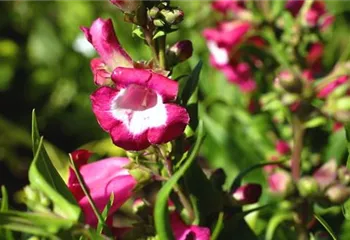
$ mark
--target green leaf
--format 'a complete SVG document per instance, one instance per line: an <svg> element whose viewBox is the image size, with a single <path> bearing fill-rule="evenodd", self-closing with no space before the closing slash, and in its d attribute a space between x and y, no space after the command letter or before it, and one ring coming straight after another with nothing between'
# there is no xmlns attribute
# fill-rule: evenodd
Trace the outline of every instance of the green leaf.
<svg viewBox="0 0 350 240"><path fill-rule="evenodd" d="M216 240L218 237L220 233L223 228L224 212L220 212L218 216L218 218L216 222L214 227L213 228L212 233L210 239L212 240Z"/></svg>
<svg viewBox="0 0 350 240"><path fill-rule="evenodd" d="M35 213L24 212L14 211L9 211L5 212L0 212L0 228L8 229L9 230L28 233L43 236L49 237L53 239L59 239L54 237L54 234L62 230L66 230L70 229L74 225L73 221L68 219L59 217L56 215L51 214Z"/></svg>
<svg viewBox="0 0 350 240"><path fill-rule="evenodd" d="M337 240L337 238L334 232L327 222L319 215L318 214L314 214L315 217L321 224L330 235L331 236L333 240Z"/></svg>
<svg viewBox="0 0 350 240"><path fill-rule="evenodd" d="M198 153L201 145L204 139L204 133L203 124L204 123L200 122L198 128L198 132L197 139L194 146L190 151L188 157L184 163L168 181L164 185L158 193L155 205L154 212L155 226L157 234L159 239L165 239L170 240L174 239L170 225L168 213L169 213L168 206L168 198L174 187L182 176L185 174L195 160Z"/></svg>
<svg viewBox="0 0 350 240"><path fill-rule="evenodd" d="M345 125L345 130L346 134L347 144L348 154L347 163L346 165L349 170L350 168L350 125L349 123ZM342 208L344 217L348 220L350 220L350 199L343 204Z"/></svg>
<svg viewBox="0 0 350 240"><path fill-rule="evenodd" d="M271 5L271 19L274 19L279 16L284 9L285 8L285 4L286 2L282 0L277 0L275 1L270 1Z"/></svg>
<svg viewBox="0 0 350 240"><path fill-rule="evenodd" d="M181 80L180 81L180 86L179 95L183 105L185 105L189 102L188 101L194 92L197 87L201 70L203 65L202 61L199 61L187 79L186 78Z"/></svg>
<svg viewBox="0 0 350 240"><path fill-rule="evenodd" d="M106 222L108 215L108 213L114 201L114 194L112 193L109 200L104 209L101 215L102 219L103 217L104 222ZM99 222L97 227L97 231L98 233L102 233L104 226L104 224L100 222Z"/></svg>
<svg viewBox="0 0 350 240"><path fill-rule="evenodd" d="M6 189L5 186L1 186L1 203L0 212L5 212L9 209L8 198L8 194ZM5 236L5 239L9 240L13 240L15 239L11 231L6 229L4 232L0 229L0 236Z"/></svg>
<svg viewBox="0 0 350 240"><path fill-rule="evenodd" d="M304 125L305 128L313 128L321 126L326 124L327 123L327 119L325 117L319 116L320 117L316 117L311 119L307 121Z"/></svg>
<svg viewBox="0 0 350 240"><path fill-rule="evenodd" d="M33 109L32 118L32 134L33 148L34 158L29 169L29 181L32 186L37 189L41 191L53 202L54 206L54 211L60 215L64 216L71 220L77 221L81 216L81 210L76 201L57 171L54 167L51 161L48 156L46 151L43 145L43 138L39 136L35 114L35 112Z"/></svg>
<svg viewBox="0 0 350 240"><path fill-rule="evenodd" d="M222 208L222 202L221 193L215 189L210 181L199 166L197 162L194 162L189 168L185 174L184 177L185 184L188 191L193 208L194 207L196 214L195 219L193 223L196 224L201 224L205 221L206 217L215 212L219 212ZM201 186L200 188L197 186Z"/></svg>

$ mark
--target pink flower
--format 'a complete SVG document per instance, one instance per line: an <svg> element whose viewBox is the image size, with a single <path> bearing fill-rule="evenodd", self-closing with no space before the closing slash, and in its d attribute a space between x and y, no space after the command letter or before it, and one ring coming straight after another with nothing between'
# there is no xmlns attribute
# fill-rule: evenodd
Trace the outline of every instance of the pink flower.
<svg viewBox="0 0 350 240"><path fill-rule="evenodd" d="M255 90L256 88L256 83L253 78L251 74L251 70L249 65L246 63L242 62L240 63L234 64L230 64L223 66L219 68L225 75L230 82L235 84L238 85L243 92L251 92Z"/></svg>
<svg viewBox="0 0 350 240"><path fill-rule="evenodd" d="M138 69L117 67L112 74L112 79L118 88L102 87L97 90L91 95L92 107L94 112L101 127L110 134L115 145L119 146L127 150L141 150L146 148L152 144L161 144L172 140L181 135L189 121L189 116L185 108L169 102L175 100L178 92L178 83L168 78L145 69Z"/></svg>
<svg viewBox="0 0 350 240"><path fill-rule="evenodd" d="M128 170L123 167L130 163L129 159L114 157L112 158L108 158L95 162L79 166L79 170L92 198L100 212L102 212L110 198L111 194L114 194L114 200L108 214L110 216L125 202L130 198L133 193L133 190L137 183L136 179L130 174ZM86 223L95 226L97 223L97 219L88 201L88 199L84 194L74 172L70 171L68 183L68 187L78 202L84 213ZM78 160L74 158L74 151L72 154L73 160Z"/></svg>
<svg viewBox="0 0 350 240"><path fill-rule="evenodd" d="M307 24L311 27L319 26L321 30L327 29L326 28L333 23L334 17L327 12L325 4L323 1L314 1L310 8L307 12L305 18ZM305 1L303 0L288 0L286 4L286 9L290 11L295 18L299 13Z"/></svg>
<svg viewBox="0 0 350 240"><path fill-rule="evenodd" d="M322 43L318 42L311 44L309 48L308 53L306 57L306 62L308 67L312 72L313 76L314 75L320 72L322 68L322 59L324 51L324 46Z"/></svg>
<svg viewBox="0 0 350 240"><path fill-rule="evenodd" d="M324 189L336 180L337 174L337 164L335 159L332 159L324 164L318 169L314 172L313 176L321 188L322 189Z"/></svg>
<svg viewBox="0 0 350 240"><path fill-rule="evenodd" d="M208 28L203 31L203 35L206 39L209 50L213 59L214 66L217 65L219 66L227 64L229 61L229 54L233 47L237 47L243 40L248 32L251 28L251 24L249 22L241 21L233 21L229 22L223 22L219 24L217 28Z"/></svg>
<svg viewBox="0 0 350 240"><path fill-rule="evenodd" d="M268 177L268 180L269 188L272 193L281 194L281 195L286 194L290 185L292 181L291 177L289 173L283 170L280 170L272 174Z"/></svg>
<svg viewBox="0 0 350 240"><path fill-rule="evenodd" d="M210 231L209 229L205 227L201 227L193 225L188 226L184 223L178 215L177 213L172 213L170 216L170 220L172 229L176 240L196 239L197 240L209 240L210 238Z"/></svg>
<svg viewBox="0 0 350 240"><path fill-rule="evenodd" d="M322 89L318 92L317 97L321 98L325 98L330 94L338 87L342 85L348 81L348 76L340 76L340 77L333 81L327 85Z"/></svg>
<svg viewBox="0 0 350 240"><path fill-rule="evenodd" d="M100 56L100 58L94 59L91 62L91 68L94 75L94 80L95 84L100 85L104 85L110 79L110 75L114 68L119 67L133 67L132 59L130 57L127 53L121 46L115 34L113 26L111 19L104 20L98 17L93 23L90 28L85 27L81 27L82 31L84 32L87 39L94 47Z"/></svg>
<svg viewBox="0 0 350 240"><path fill-rule="evenodd" d="M220 12L225 14L229 11L231 11L236 14L246 9L244 1L240 0L216 0L212 2L212 7L216 10Z"/></svg>
<svg viewBox="0 0 350 240"><path fill-rule="evenodd" d="M136 10L140 6L141 2L140 0L110 0L110 2L116 6L121 10L124 12L130 13Z"/></svg>
<svg viewBox="0 0 350 240"><path fill-rule="evenodd" d="M259 184L255 184L249 183L251 184L246 184L239 187L232 195L235 200L242 204L249 204L256 203L259 199L261 195L262 191L261 185Z"/></svg>

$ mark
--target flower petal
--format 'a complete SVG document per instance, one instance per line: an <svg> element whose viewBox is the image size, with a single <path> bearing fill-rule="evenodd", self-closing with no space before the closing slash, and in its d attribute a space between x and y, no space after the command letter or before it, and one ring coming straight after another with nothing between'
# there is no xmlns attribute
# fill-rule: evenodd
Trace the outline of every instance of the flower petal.
<svg viewBox="0 0 350 240"><path fill-rule="evenodd" d="M92 109L95 115L100 126L106 131L108 131L117 124L116 120L111 111L111 107L113 99L116 97L119 92L118 90L108 87L102 87L98 89L90 96L90 97L92 104Z"/></svg>
<svg viewBox="0 0 350 240"><path fill-rule="evenodd" d="M118 67L113 70L112 76L112 80L117 84L115 85L127 86L131 84L135 84L139 85L144 86L153 90L162 96L164 101L170 101L175 100L178 92L178 83L162 75L155 73L150 70Z"/></svg>
<svg viewBox="0 0 350 240"><path fill-rule="evenodd" d="M167 117L165 125L155 128L149 129L148 134L148 138L149 142L153 144L157 144L164 143L176 138L182 134L186 126L189 122L189 116L185 108L182 107L175 104L165 104Z"/></svg>
<svg viewBox="0 0 350 240"><path fill-rule="evenodd" d="M132 60L126 52L121 46L115 34L113 26L111 19L103 20L105 19L97 18L93 23L90 28L85 27L81 27L81 28L85 35L88 41L91 42L94 47L101 57L101 58L111 70L118 66L128 67L132 67Z"/></svg>
<svg viewBox="0 0 350 240"><path fill-rule="evenodd" d="M91 59L90 66L94 76L94 83L97 85L101 86L107 84L110 79L111 73L107 72L106 69L107 67L103 61L99 58Z"/></svg>

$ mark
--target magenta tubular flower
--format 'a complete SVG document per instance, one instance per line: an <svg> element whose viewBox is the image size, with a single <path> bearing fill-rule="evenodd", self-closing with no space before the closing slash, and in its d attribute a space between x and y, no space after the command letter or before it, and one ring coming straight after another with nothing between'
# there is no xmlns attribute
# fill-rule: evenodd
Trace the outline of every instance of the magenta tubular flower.
<svg viewBox="0 0 350 240"><path fill-rule="evenodd" d="M325 87L318 92L317 97L321 98L325 98L335 90L335 89L348 81L348 76L341 76L334 81L325 86Z"/></svg>
<svg viewBox="0 0 350 240"><path fill-rule="evenodd" d="M189 226L184 223L178 215L177 213L172 213L170 217L171 226L176 240L196 239L197 240L209 240L210 238L210 232L209 228L192 225Z"/></svg>
<svg viewBox="0 0 350 240"><path fill-rule="evenodd" d="M229 11L231 11L236 14L246 9L245 6L244 1L240 0L216 0L212 2L212 5L213 9L214 9L224 14L225 14Z"/></svg>
<svg viewBox="0 0 350 240"><path fill-rule="evenodd" d="M141 0L110 0L110 2L116 6L121 10L124 12L130 13L135 11L141 4Z"/></svg>
<svg viewBox="0 0 350 240"><path fill-rule="evenodd" d="M249 204L256 203L259 199L261 195L262 191L262 188L260 184L254 184L251 183L240 186L233 194L232 193L233 198L241 204Z"/></svg>
<svg viewBox="0 0 350 240"><path fill-rule="evenodd" d="M94 112L101 127L111 135L114 144L128 150L141 150L146 148L152 144L159 144L167 142L174 139L182 134L186 126L189 122L189 116L185 108L169 102L175 100L178 92L178 83L168 78L145 69L122 68L118 67L112 72L112 79L119 88L102 87L97 90L91 95L92 107Z"/></svg>
<svg viewBox="0 0 350 240"><path fill-rule="evenodd" d="M124 168L130 161L126 158L113 157L80 166L79 170L92 198L95 203L98 210L102 212L110 198L111 194L114 194L114 200L107 216L110 216L123 204L130 198L137 183L136 179L130 174L128 170ZM70 170L70 174L68 182L68 187L75 197L84 213L86 223L93 226L97 225L97 219L88 201L88 199L84 194L74 172Z"/></svg>
<svg viewBox="0 0 350 240"><path fill-rule="evenodd" d="M87 39L94 47L100 56L100 58L94 59L91 62L91 68L94 75L94 80L95 84L100 85L104 85L110 78L111 72L117 67L133 67L133 63L132 60L125 50L122 48L115 34L113 26L111 19L103 20L105 19L97 18L93 23L90 28L85 27L81 27Z"/></svg>
<svg viewBox="0 0 350 240"><path fill-rule="evenodd" d="M212 62L214 66L219 66L226 65L229 61L229 54L233 47L237 47L242 41L245 37L248 32L251 28L251 24L249 22L241 21L234 21L232 22L226 22L220 23L217 28L208 28L203 31L203 35L207 41L208 48L211 54Z"/></svg>
<svg viewBox="0 0 350 240"><path fill-rule="evenodd" d="M256 88L256 83L251 75L251 73L250 66L246 63L242 62L240 63L234 64L230 64L223 66L219 68L224 74L231 83L235 84L240 87L240 89L244 92L251 92L255 90Z"/></svg>

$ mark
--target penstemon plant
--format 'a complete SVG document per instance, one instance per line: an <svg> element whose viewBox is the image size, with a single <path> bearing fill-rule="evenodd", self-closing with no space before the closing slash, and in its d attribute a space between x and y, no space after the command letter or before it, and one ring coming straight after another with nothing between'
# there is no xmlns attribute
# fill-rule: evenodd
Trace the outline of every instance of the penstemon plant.
<svg viewBox="0 0 350 240"><path fill-rule="evenodd" d="M216 0L211 3L211 12L215 13L216 25L206 26L201 35L208 49L210 66L222 73L221 77L233 85L239 98L235 103L222 96L212 97L206 89L210 82L201 72L205 58L194 64L193 70L183 75L177 75L177 68L192 57L195 46L190 40L177 39L175 43L169 41L170 34L178 30L186 17L183 10L169 1L110 0L116 9L124 14L124 22L113 23L111 19L98 18L92 22L90 27L81 27L82 33L100 57L91 60L90 65L96 89L90 96L92 110L101 129L107 133L115 146L123 150L122 154L96 160L95 154L89 149L81 148L69 153L68 177L56 169L46 150L38 129L35 110L32 114L32 147L34 156L28 174L30 184L15 194L16 201L26 206L26 211L15 210L9 204L9 197L4 185L1 189L0 236L6 239L137 239L179 240L254 239L341 239L340 229L333 230L333 224L324 218L329 212L334 212L343 218L345 233L347 228L346 221L350 219L350 172L346 156L346 139L350 139L350 81L350 64L347 50L329 70L323 66L322 60L327 42L331 40L327 34L336 17L328 12L325 3L317 0L259 1L239 0ZM133 36L142 40L149 50L151 58L139 61L133 59L119 41L113 27L128 23L133 25ZM232 161L243 161L254 158L255 162L235 174L219 165L209 167L204 152L220 151L233 152L232 147L238 148ZM229 121L218 124L212 116L223 109ZM220 145L218 149L206 139L206 135ZM260 176L258 181L249 180L254 173ZM238 135L236 139L232 139L230 131ZM319 138L326 138L320 144Z"/></svg>

